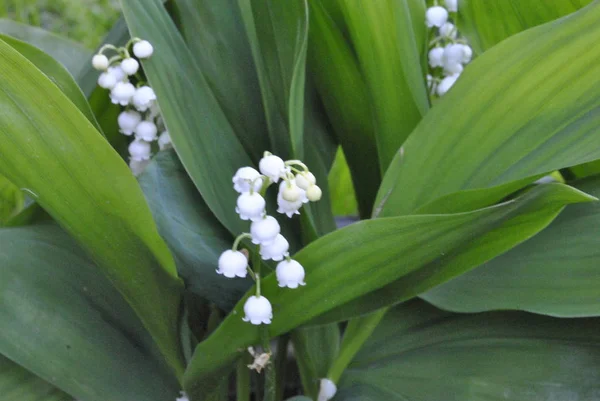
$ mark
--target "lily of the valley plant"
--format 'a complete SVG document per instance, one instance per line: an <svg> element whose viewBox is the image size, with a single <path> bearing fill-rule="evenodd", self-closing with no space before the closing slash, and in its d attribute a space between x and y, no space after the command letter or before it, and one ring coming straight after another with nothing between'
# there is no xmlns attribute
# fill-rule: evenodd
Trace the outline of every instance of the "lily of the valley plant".
<svg viewBox="0 0 600 401"><path fill-rule="evenodd" d="M374 401L597 400L600 395L600 148L600 1L414 0L121 0L122 16L95 52L40 30L0 20L0 47L0 397L1 401L191 401L216 400Z"/></svg>

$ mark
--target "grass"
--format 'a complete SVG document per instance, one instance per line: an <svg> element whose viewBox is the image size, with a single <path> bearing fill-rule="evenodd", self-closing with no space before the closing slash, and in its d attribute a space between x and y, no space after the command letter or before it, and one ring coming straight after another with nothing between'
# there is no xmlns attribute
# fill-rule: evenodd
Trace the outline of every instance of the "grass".
<svg viewBox="0 0 600 401"><path fill-rule="evenodd" d="M0 17L40 27L64 36L81 43L92 50L100 43L101 39L110 28L118 16L119 10L118 0L1 0L0 5Z"/></svg>

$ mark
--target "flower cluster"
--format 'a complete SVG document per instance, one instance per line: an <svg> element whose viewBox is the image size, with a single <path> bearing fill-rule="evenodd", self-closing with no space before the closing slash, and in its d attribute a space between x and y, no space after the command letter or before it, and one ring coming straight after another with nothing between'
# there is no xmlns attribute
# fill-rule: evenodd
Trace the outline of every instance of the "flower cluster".
<svg viewBox="0 0 600 401"><path fill-rule="evenodd" d="M241 167L232 178L234 190L239 193L236 210L242 220L250 221L250 233L244 233L237 237L231 250L224 251L219 257L217 273L229 278L244 277L249 273L256 282L256 295L249 297L244 306L245 317L242 319L255 325L270 324L272 317L272 307L268 299L260 294L260 262L253 270L249 267L247 253L237 249L242 239L248 238L257 246L261 260L272 260L278 262L275 273L279 286L294 289L304 285L305 272L303 266L289 256L289 243L280 232L280 225L275 217L267 215L264 195L271 184L279 184L277 200L277 212L290 217L299 213L301 206L310 201L318 201L322 194L321 190L316 184L316 179L305 164L298 160L285 160L266 151L259 163L259 171L251 167Z"/></svg>
<svg viewBox="0 0 600 401"><path fill-rule="evenodd" d="M436 5L427 9L426 16L426 23L428 28L436 30L437 37L430 42L430 49L428 55L430 70L430 74L427 75L428 87L431 95L443 96L454 84L457 80L462 72L465 65L471 61L472 55L472 51L471 47L467 45L465 39L459 36L456 26L451 22L450 17L455 16L458 10L458 0L444 0L445 7L438 5L436 0Z"/></svg>
<svg viewBox="0 0 600 401"><path fill-rule="evenodd" d="M128 42L126 46L119 48L112 45L104 45L92 60L93 67L102 72L97 81L99 86L110 91L111 103L120 105L123 109L118 118L119 129L122 134L134 138L129 145L130 167L135 175L140 174L148 163L152 153L152 142L156 141L160 151L170 146L170 137L165 128L156 100L156 95L154 91L145 81L141 73L139 60L151 57L154 51L153 47L149 42L138 38L134 38ZM117 53L109 59L104 53L110 50ZM130 46L133 53L134 57L129 53Z"/></svg>

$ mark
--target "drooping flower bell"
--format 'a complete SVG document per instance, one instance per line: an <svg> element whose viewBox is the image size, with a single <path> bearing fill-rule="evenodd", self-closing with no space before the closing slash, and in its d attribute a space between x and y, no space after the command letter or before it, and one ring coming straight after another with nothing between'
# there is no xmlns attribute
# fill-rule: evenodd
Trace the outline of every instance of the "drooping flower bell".
<svg viewBox="0 0 600 401"><path fill-rule="evenodd" d="M239 193L249 192L251 188L255 191L260 191L263 184L263 179L262 181L261 175L258 171L251 167L243 167L238 169L232 180L234 187L235 191Z"/></svg>
<svg viewBox="0 0 600 401"><path fill-rule="evenodd" d="M289 243L282 234L278 234L273 242L268 245L261 245L260 250L260 255L263 260L269 260L280 261L288 255L289 247Z"/></svg>
<svg viewBox="0 0 600 401"><path fill-rule="evenodd" d="M99 77L97 81L98 84L101 88L110 90L114 88L117 83L117 79L116 79L115 75L114 75L107 71L108 72L103 72Z"/></svg>
<svg viewBox="0 0 600 401"><path fill-rule="evenodd" d="M266 324L270 324L273 316L272 312L272 308L271 304L268 299L263 296L250 296L247 300L244 306L245 318L244 316L243 321L251 323L255 325Z"/></svg>
<svg viewBox="0 0 600 401"><path fill-rule="evenodd" d="M280 225L274 217L270 216L264 216L263 218L253 221L250 228L251 232L251 239L252 243L257 244L264 245L268 245L274 242L277 236L280 232Z"/></svg>
<svg viewBox="0 0 600 401"><path fill-rule="evenodd" d="M456 74L448 76L441 80L437 87L437 92L438 96L443 96L454 84L457 80L459 78L460 74Z"/></svg>
<svg viewBox="0 0 600 401"><path fill-rule="evenodd" d="M136 90L132 98L132 104L138 111L143 112L147 111L152 105L157 98L155 92L151 87L147 86L142 86Z"/></svg>
<svg viewBox="0 0 600 401"><path fill-rule="evenodd" d="M238 197L236 211L240 216L241 220L250 220L254 221L262 218L265 212L265 208L266 204L265 199L261 195L256 192L248 193L243 193Z"/></svg>
<svg viewBox="0 0 600 401"><path fill-rule="evenodd" d="M443 62L444 48L440 47L435 47L429 51L428 57L429 59L429 64L432 68L441 67L443 66Z"/></svg>
<svg viewBox="0 0 600 401"><path fill-rule="evenodd" d="M439 32L441 36L446 37L452 39L456 39L457 35L457 31L455 25L449 22L445 22L439 29Z"/></svg>
<svg viewBox="0 0 600 401"><path fill-rule="evenodd" d="M304 286L305 284L304 280L305 276L305 272L303 267L300 263L292 259L284 260L279 263L276 268L276 276L280 287L286 287L294 289L300 286Z"/></svg>
<svg viewBox="0 0 600 401"><path fill-rule="evenodd" d="M139 62L133 58L125 58L121 63L120 65L123 72L129 76L134 75L138 72L139 68Z"/></svg>
<svg viewBox="0 0 600 401"><path fill-rule="evenodd" d="M106 71L109 66L109 61L107 57L105 55L101 54L97 54L93 56L92 61L93 68L100 71Z"/></svg>
<svg viewBox="0 0 600 401"><path fill-rule="evenodd" d="M136 42L133 47L133 52L135 56L141 59L149 58L153 54L154 50L154 49L150 42L149 42L145 40L141 40L137 42Z"/></svg>
<svg viewBox="0 0 600 401"><path fill-rule="evenodd" d="M136 126L135 131L135 137L150 142L156 139L158 130L156 126L153 122L149 121L142 121Z"/></svg>
<svg viewBox="0 0 600 401"><path fill-rule="evenodd" d="M242 252L238 251L231 250L227 250L221 254L218 260L218 266L217 273L229 278L238 277L246 277L247 273L247 269L248 263L247 257Z"/></svg>
<svg viewBox="0 0 600 401"><path fill-rule="evenodd" d="M151 155L151 148L150 143L139 139L137 139L130 143L128 148L130 155L130 159L134 161L139 161L148 160Z"/></svg>
<svg viewBox="0 0 600 401"><path fill-rule="evenodd" d="M259 169L262 174L269 178L272 182L276 183L285 175L286 169L284 161L280 157L270 154L265 154L265 156L260 160L259 165Z"/></svg>
<svg viewBox="0 0 600 401"><path fill-rule="evenodd" d="M142 118L141 114L135 111L131 110L127 110L120 113L118 117L118 123L121 133L128 136L132 135L135 130L136 126L141 122Z"/></svg>
<svg viewBox="0 0 600 401"><path fill-rule="evenodd" d="M445 0L445 4L448 11L453 12L457 12L458 10L458 0Z"/></svg>
<svg viewBox="0 0 600 401"><path fill-rule="evenodd" d="M127 106L131 100L135 92L135 88L132 83L126 82L117 82L111 91L110 95L112 104L119 104L123 106Z"/></svg>
<svg viewBox="0 0 600 401"><path fill-rule="evenodd" d="M429 28L434 27L440 27L447 22L448 16L448 11L443 7L439 6L435 6L427 9L426 14L426 23Z"/></svg>
<svg viewBox="0 0 600 401"><path fill-rule="evenodd" d="M169 148L172 147L171 139L170 135L168 131L163 131L160 135L157 142L160 150L164 150Z"/></svg>

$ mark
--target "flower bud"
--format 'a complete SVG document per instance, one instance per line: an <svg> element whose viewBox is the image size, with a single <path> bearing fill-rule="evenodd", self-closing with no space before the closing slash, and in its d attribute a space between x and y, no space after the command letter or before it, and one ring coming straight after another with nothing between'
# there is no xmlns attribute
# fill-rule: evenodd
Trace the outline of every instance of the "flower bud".
<svg viewBox="0 0 600 401"><path fill-rule="evenodd" d="M172 147L170 135L168 131L163 131L160 135L158 139L158 143L159 147L160 150L164 150L169 148Z"/></svg>
<svg viewBox="0 0 600 401"><path fill-rule="evenodd" d="M123 81L126 77L127 76L120 66L112 66L114 67L109 67L107 71L108 72L114 76L117 82Z"/></svg>
<svg viewBox="0 0 600 401"><path fill-rule="evenodd" d="M445 0L445 4L448 11L453 12L457 12L458 10L458 0Z"/></svg>
<svg viewBox="0 0 600 401"><path fill-rule="evenodd" d="M142 121L135 127L135 134L136 138L146 141L150 142L156 139L158 130L156 126L153 122L149 121Z"/></svg>
<svg viewBox="0 0 600 401"><path fill-rule="evenodd" d="M139 62L133 58L125 58L121 63L121 68L124 72L125 74L130 75L128 76L134 75L138 72L139 68Z"/></svg>
<svg viewBox="0 0 600 401"><path fill-rule="evenodd" d="M437 67L441 67L443 66L443 62L444 48L439 47L435 47L429 51L428 57L429 59L429 65L433 68Z"/></svg>
<svg viewBox="0 0 600 401"><path fill-rule="evenodd" d="M286 182L281 192L282 198L289 202L295 202L299 200L303 194L301 189L296 185L295 180L291 180Z"/></svg>
<svg viewBox="0 0 600 401"><path fill-rule="evenodd" d="M105 72L101 74L100 75L97 82L100 87L105 89L109 89L110 90L114 88L117 83L117 80L114 75L108 72Z"/></svg>
<svg viewBox="0 0 600 401"><path fill-rule="evenodd" d="M295 179L298 187L304 190L307 190L310 185L312 185L316 184L316 177L310 172L306 172L306 171L300 173L296 175Z"/></svg>
<svg viewBox="0 0 600 401"><path fill-rule="evenodd" d="M435 6L427 9L426 14L426 19L427 27L431 28L432 27L440 27L447 21L448 17L448 13L446 9L440 6Z"/></svg>
<svg viewBox="0 0 600 401"><path fill-rule="evenodd" d="M271 303L263 296L250 296L247 300L244 306L245 318L244 316L243 321L252 323L254 325L266 324L270 324L273 316Z"/></svg>
<svg viewBox="0 0 600 401"><path fill-rule="evenodd" d="M241 220L250 220L255 221L261 219L264 215L266 203L263 197L259 194L255 192L254 193L246 192L248 193L243 193L238 197L236 211L240 216Z"/></svg>
<svg viewBox="0 0 600 401"><path fill-rule="evenodd" d="M277 183L284 175L286 170L284 161L277 156L269 154L264 156L259 163L259 169L261 173L269 178L272 182Z"/></svg>
<svg viewBox="0 0 600 401"><path fill-rule="evenodd" d="M239 251L227 250L221 254L218 261L218 266L217 273L223 275L228 278L239 277L246 277L247 273L248 260L244 254Z"/></svg>
<svg viewBox="0 0 600 401"><path fill-rule="evenodd" d="M128 110L120 113L118 117L118 123L121 133L128 136L132 135L135 130L136 126L141 122L142 116L137 111Z"/></svg>
<svg viewBox="0 0 600 401"><path fill-rule="evenodd" d="M439 29L439 33L441 36L453 39L456 39L457 35L457 31L454 24L453 24L449 22L445 22Z"/></svg>
<svg viewBox="0 0 600 401"><path fill-rule="evenodd" d="M320 387L318 396L316 401L329 401L334 397L337 392L337 387L333 381L326 378L320 379Z"/></svg>
<svg viewBox="0 0 600 401"><path fill-rule="evenodd" d="M294 289L300 286L304 286L305 284L304 280L305 276L305 272L303 266L298 262L292 259L288 260L284 260L279 263L276 268L276 275L279 287L286 287Z"/></svg>
<svg viewBox="0 0 600 401"><path fill-rule="evenodd" d="M133 52L135 56L141 59L149 58L153 53L154 49L150 42L146 41L147 40L143 40L135 43L133 47Z"/></svg>
<svg viewBox="0 0 600 401"><path fill-rule="evenodd" d="M320 200L322 196L322 190L317 185L313 185L309 187L309 188L306 192L307 197L310 201L315 202Z"/></svg>
<svg viewBox="0 0 600 401"><path fill-rule="evenodd" d="M470 62L472 58L473 52L471 47L467 45L462 45L463 55L461 61L464 64L466 64Z"/></svg>
<svg viewBox="0 0 600 401"><path fill-rule="evenodd" d="M93 56L92 61L93 68L100 71L105 71L109 66L109 61L107 57L105 55L101 54L97 54Z"/></svg>
<svg viewBox="0 0 600 401"><path fill-rule="evenodd" d="M150 160L130 160L129 166L134 176L138 176L142 174L145 169L150 162Z"/></svg>
<svg viewBox="0 0 600 401"><path fill-rule="evenodd" d="M437 87L437 92L438 96L443 96L454 84L459 77L460 74L455 74L446 77L441 81Z"/></svg>
<svg viewBox="0 0 600 401"><path fill-rule="evenodd" d="M137 139L130 143L128 148L130 155L130 159L133 161L138 161L149 160L151 153L151 147L149 143L142 140Z"/></svg>

